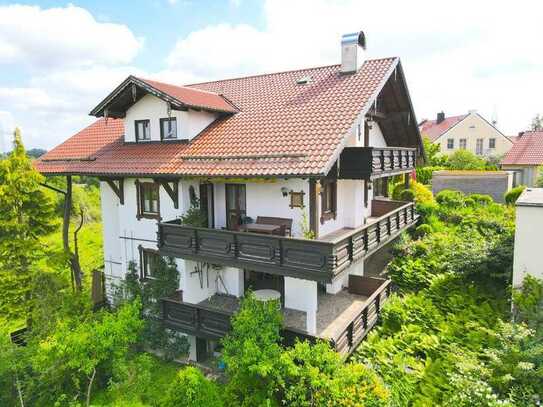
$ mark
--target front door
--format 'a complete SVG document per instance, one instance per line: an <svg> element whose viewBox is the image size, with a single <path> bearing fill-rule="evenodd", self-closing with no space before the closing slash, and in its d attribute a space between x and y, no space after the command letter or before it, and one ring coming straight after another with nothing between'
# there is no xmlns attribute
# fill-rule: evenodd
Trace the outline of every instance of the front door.
<svg viewBox="0 0 543 407"><path fill-rule="evenodd" d="M242 219L246 214L246 189L244 184L226 184L226 216L227 228L231 230L238 230L241 223Z"/></svg>
<svg viewBox="0 0 543 407"><path fill-rule="evenodd" d="M200 208L205 217L206 221L205 227L210 228L214 228L214 195L213 184L209 183L200 184Z"/></svg>

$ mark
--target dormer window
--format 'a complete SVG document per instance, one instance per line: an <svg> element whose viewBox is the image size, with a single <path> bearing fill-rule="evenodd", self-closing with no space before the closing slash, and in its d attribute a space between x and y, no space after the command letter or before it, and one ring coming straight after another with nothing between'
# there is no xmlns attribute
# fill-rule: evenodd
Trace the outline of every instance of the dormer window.
<svg viewBox="0 0 543 407"><path fill-rule="evenodd" d="M169 118L161 118L160 121L161 140L172 140L177 139L177 120L174 116Z"/></svg>
<svg viewBox="0 0 543 407"><path fill-rule="evenodd" d="M135 128L136 142L144 142L149 141L151 140L150 129L150 120L136 120L135 123Z"/></svg>

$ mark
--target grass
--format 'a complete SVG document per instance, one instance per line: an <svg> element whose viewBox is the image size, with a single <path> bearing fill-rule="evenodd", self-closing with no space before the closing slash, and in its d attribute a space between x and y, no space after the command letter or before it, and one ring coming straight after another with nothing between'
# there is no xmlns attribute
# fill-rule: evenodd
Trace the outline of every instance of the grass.
<svg viewBox="0 0 543 407"><path fill-rule="evenodd" d="M182 366L174 362L166 362L152 355L154 362L154 367L151 371L151 381L154 385L144 394L135 394L119 395L118 392L110 391L108 388L97 390L94 395L91 402L91 406L111 407L132 406L136 407L141 406L154 406L164 395L166 390L173 381L177 372ZM153 400L153 404L143 402L142 399L147 400Z"/></svg>

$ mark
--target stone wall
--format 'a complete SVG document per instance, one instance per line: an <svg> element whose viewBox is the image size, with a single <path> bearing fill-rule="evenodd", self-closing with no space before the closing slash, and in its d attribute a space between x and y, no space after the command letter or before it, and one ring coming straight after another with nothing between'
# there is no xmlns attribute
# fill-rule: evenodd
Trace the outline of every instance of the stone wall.
<svg viewBox="0 0 543 407"><path fill-rule="evenodd" d="M466 194L484 194L489 195L497 202L504 203L504 194L512 187L512 174L504 171L437 171L433 173L432 182L432 192L436 194L445 189L462 191Z"/></svg>

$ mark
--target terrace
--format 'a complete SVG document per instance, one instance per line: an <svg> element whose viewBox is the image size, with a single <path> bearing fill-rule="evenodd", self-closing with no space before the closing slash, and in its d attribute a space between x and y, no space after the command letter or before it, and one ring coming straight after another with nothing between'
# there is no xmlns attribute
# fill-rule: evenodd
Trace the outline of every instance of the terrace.
<svg viewBox="0 0 543 407"><path fill-rule="evenodd" d="M317 323L317 331L313 336L306 331L306 319L305 312L286 308L282 308L283 318L283 329L282 334L285 344L292 344L295 338L313 340L320 339L329 341L336 350L343 354L350 354L363 339L377 321L382 305L388 298L390 294L390 280L352 275L349 278L349 289L345 289L334 295L319 292L318 300ZM162 299L162 314L165 324L172 329L210 339L220 339L231 330L231 317L238 311L240 303L238 298L226 295L216 294L197 304L184 303L182 292L178 291L170 297Z"/></svg>

